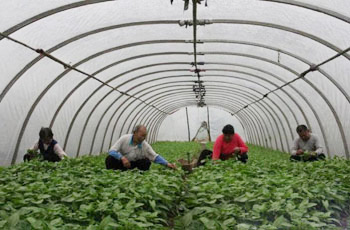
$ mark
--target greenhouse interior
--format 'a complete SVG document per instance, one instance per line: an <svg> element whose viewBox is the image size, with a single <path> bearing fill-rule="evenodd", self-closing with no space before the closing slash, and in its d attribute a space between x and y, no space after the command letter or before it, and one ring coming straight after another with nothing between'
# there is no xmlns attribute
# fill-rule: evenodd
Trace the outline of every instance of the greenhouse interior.
<svg viewBox="0 0 350 230"><path fill-rule="evenodd" d="M1 0L0 6L0 229L86 229L90 230L115 229L167 229L288 230L350 230L350 0L129 0Z"/></svg>

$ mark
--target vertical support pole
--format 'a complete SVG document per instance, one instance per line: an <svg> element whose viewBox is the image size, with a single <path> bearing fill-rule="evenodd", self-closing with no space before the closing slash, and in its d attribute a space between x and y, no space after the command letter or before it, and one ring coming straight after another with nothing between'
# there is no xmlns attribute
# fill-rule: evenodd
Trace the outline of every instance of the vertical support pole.
<svg viewBox="0 0 350 230"><path fill-rule="evenodd" d="M188 135L188 141L190 142L191 141L190 136L190 131L189 122L188 113L188 109L186 106L186 115L187 121Z"/></svg>
<svg viewBox="0 0 350 230"><path fill-rule="evenodd" d="M210 126L210 121L209 112L209 108L207 105L207 117L208 131L209 141L211 142Z"/></svg>

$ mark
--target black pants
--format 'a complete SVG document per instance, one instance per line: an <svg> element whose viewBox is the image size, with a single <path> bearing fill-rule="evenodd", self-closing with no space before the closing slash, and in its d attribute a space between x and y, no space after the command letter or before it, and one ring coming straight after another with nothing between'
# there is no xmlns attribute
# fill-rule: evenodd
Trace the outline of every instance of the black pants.
<svg viewBox="0 0 350 230"><path fill-rule="evenodd" d="M44 160L51 162L57 162L61 161L60 157L58 155L54 154L44 154L43 157Z"/></svg>
<svg viewBox="0 0 350 230"><path fill-rule="evenodd" d="M107 169L120 170L124 171L128 169L128 168L124 167L124 166L121 160L116 159L112 156L108 155L105 161L106 167ZM139 159L141 160L131 161L130 163L131 167L129 169L132 169L137 168L140 170L144 171L149 170L151 165L151 161L148 159Z"/></svg>
<svg viewBox="0 0 350 230"><path fill-rule="evenodd" d="M46 160L50 162L57 162L61 161L60 157L58 155L54 154L47 154L43 155L39 154L40 155L35 155L28 153L26 153L23 158L24 161L27 162L25 161L30 161L37 158L41 160Z"/></svg>
<svg viewBox="0 0 350 230"><path fill-rule="evenodd" d="M324 154L320 154L316 156L311 156L307 159L305 159L304 160L303 155L292 155L290 158L291 161L299 161L310 162L314 161L323 160L326 158Z"/></svg>
<svg viewBox="0 0 350 230"><path fill-rule="evenodd" d="M37 156L33 154L27 153L23 156L23 160L24 162L33 160L33 159L37 158Z"/></svg>
<svg viewBox="0 0 350 230"><path fill-rule="evenodd" d="M200 155L198 159L197 166L199 166L204 165L206 161L211 159L212 158L212 154L213 152L209 150L203 150ZM238 160L239 160L244 163L246 163L248 159L248 155L246 151L245 153L237 155ZM221 160L227 160L231 158L232 156L233 155L229 155L221 154L220 157Z"/></svg>

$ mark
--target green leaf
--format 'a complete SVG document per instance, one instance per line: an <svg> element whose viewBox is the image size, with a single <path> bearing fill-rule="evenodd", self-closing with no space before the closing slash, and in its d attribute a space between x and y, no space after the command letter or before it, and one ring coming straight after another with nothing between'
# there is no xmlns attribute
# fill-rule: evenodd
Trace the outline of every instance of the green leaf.
<svg viewBox="0 0 350 230"><path fill-rule="evenodd" d="M315 203L308 203L307 206L309 208L316 206L318 205Z"/></svg>
<svg viewBox="0 0 350 230"><path fill-rule="evenodd" d="M234 226L232 225L236 224L236 220L233 218L228 218L230 219L226 219L223 223L224 226Z"/></svg>
<svg viewBox="0 0 350 230"><path fill-rule="evenodd" d="M279 227L286 223L290 222L285 218L284 217L282 214L281 216L280 216L274 221L273 226Z"/></svg>
<svg viewBox="0 0 350 230"><path fill-rule="evenodd" d="M152 207L153 210L156 210L156 202L154 200L150 200L149 202L151 207Z"/></svg>
<svg viewBox="0 0 350 230"><path fill-rule="evenodd" d="M237 230L249 230L250 229L250 225L244 223L240 223L242 224L239 224L235 227L237 227Z"/></svg>
<svg viewBox="0 0 350 230"><path fill-rule="evenodd" d="M146 223L136 222L136 225L141 228L147 228L155 225L151 223Z"/></svg>
<svg viewBox="0 0 350 230"><path fill-rule="evenodd" d="M191 212L188 212L188 213L184 215L181 219L181 221L185 227L187 227L191 224L193 217Z"/></svg>
<svg viewBox="0 0 350 230"><path fill-rule="evenodd" d="M309 222L309 225L315 228L326 227L327 225L327 224L320 222L322 223L319 223Z"/></svg>
<svg viewBox="0 0 350 230"><path fill-rule="evenodd" d="M215 229L215 222L212 220L207 219L206 217L201 217L200 220L205 226L207 229Z"/></svg>
<svg viewBox="0 0 350 230"><path fill-rule="evenodd" d="M87 213L93 211L94 208L92 204L87 205L83 204L81 205L80 206L80 210Z"/></svg>
<svg viewBox="0 0 350 230"><path fill-rule="evenodd" d="M2 220L1 222L0 220L0 228L3 228L7 222L6 220Z"/></svg>
<svg viewBox="0 0 350 230"><path fill-rule="evenodd" d="M71 203L75 201L75 198L71 196L69 196L62 198L61 201L69 203Z"/></svg>
<svg viewBox="0 0 350 230"><path fill-rule="evenodd" d="M57 163L33 161L4 168L0 166L0 229L35 229L41 225L41 229L88 229L92 230L111 229L165 229L169 223L168 216L181 216L174 219L174 229L182 229L217 229L257 229L270 230L291 229L295 230L332 229L340 225L341 214L348 209L350 163L343 159L330 160L308 163L291 163L287 154L249 144L249 160L247 164L237 163L231 160L218 162L214 165L210 159L204 166L195 168L189 175L181 170L175 171L153 164L151 170L144 172L133 170L123 172L103 169L107 154L94 157L83 157L69 159ZM200 154L200 144L193 142L159 142L152 145L157 153L161 154L170 162L175 162L190 152L192 157ZM212 148L214 143L208 143L208 148ZM272 143L267 140L267 146ZM14 226L10 226L9 219Z"/></svg>
<svg viewBox="0 0 350 230"><path fill-rule="evenodd" d="M31 226L35 229L42 229L42 227L41 222L35 219L36 218L29 217L25 219L31 224Z"/></svg>
<svg viewBox="0 0 350 230"><path fill-rule="evenodd" d="M220 199L224 197L224 195L219 194L215 194L211 196L211 199L215 200L213 199L217 200L215 199Z"/></svg>
<svg viewBox="0 0 350 230"><path fill-rule="evenodd" d="M111 224L115 224L116 223L114 219L110 216L108 216L104 218L101 222L99 226L100 229L105 229L109 226L111 226Z"/></svg>
<svg viewBox="0 0 350 230"><path fill-rule="evenodd" d="M46 199L51 198L51 195L45 194L41 195L39 195L39 199Z"/></svg>
<svg viewBox="0 0 350 230"><path fill-rule="evenodd" d="M247 201L249 199L247 197L243 196L239 197L238 197L234 199L235 202L239 202L243 203Z"/></svg>
<svg viewBox="0 0 350 230"><path fill-rule="evenodd" d="M329 206L329 204L328 200L322 200L322 204L323 204L326 210L328 210Z"/></svg>
<svg viewBox="0 0 350 230"><path fill-rule="evenodd" d="M17 212L13 214L8 218L8 219L7 221L10 227L15 227L18 223L20 219L20 217L18 213Z"/></svg>
<svg viewBox="0 0 350 230"><path fill-rule="evenodd" d="M32 203L36 204L40 204L43 203L44 200L43 199L39 199L41 200L32 201Z"/></svg>
<svg viewBox="0 0 350 230"><path fill-rule="evenodd" d="M59 218L61 217L57 218L51 221L50 224L53 226L58 226L63 224L63 222L61 218Z"/></svg>

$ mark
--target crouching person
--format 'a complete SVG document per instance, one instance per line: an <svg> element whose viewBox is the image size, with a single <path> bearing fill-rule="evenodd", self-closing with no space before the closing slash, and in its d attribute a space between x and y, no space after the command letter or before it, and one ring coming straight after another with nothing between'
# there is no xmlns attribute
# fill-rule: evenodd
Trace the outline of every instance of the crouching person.
<svg viewBox="0 0 350 230"><path fill-rule="evenodd" d="M145 140L147 135L147 131L146 127L142 125L139 125L134 128L133 134L128 134L123 136L114 144L110 150L108 155L105 161L107 170L108 169L120 170L124 171L128 169L132 169L137 168L143 171L149 170L152 161L156 163L161 164L169 168L175 169L177 167L175 165L168 162L161 156L155 152L149 144Z"/></svg>
<svg viewBox="0 0 350 230"><path fill-rule="evenodd" d="M39 133L39 141L35 143L32 147L33 148L28 149L28 153L25 154L23 158L24 161L29 161L37 157L42 157L43 160L46 160L52 162L57 162L61 161L64 157L67 157L67 155L59 145L56 140L53 139L53 133L51 129L42 127ZM39 149L40 153L36 155L36 153Z"/></svg>
<svg viewBox="0 0 350 230"><path fill-rule="evenodd" d="M223 134L216 139L212 153L210 150L203 150L198 160L198 165L203 165L203 160L207 158L212 158L212 160L225 160L229 159L233 157L237 157L237 159L244 163L246 163L248 159L248 148L240 136L235 131L233 126L228 124L223 128L222 132Z"/></svg>
<svg viewBox="0 0 350 230"><path fill-rule="evenodd" d="M298 134L299 137L295 139L291 154L292 154L290 159L293 161L316 161L321 159L325 159L325 156L323 152L323 149L317 136L313 134L311 134L310 130L304 125L299 125L296 130Z"/></svg>

